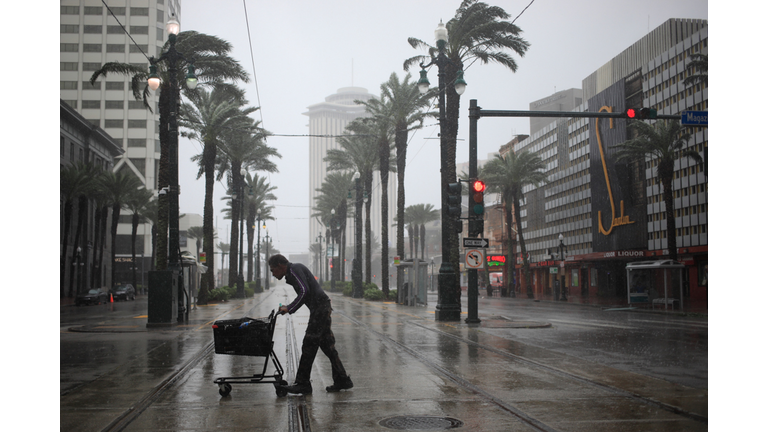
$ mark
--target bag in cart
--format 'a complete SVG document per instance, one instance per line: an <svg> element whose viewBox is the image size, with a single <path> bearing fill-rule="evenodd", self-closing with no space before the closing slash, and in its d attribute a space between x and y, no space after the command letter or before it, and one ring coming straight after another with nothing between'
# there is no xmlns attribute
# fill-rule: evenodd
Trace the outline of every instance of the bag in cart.
<svg viewBox="0 0 768 432"><path fill-rule="evenodd" d="M231 384L260 383L269 383L274 384L278 397L286 396L287 391L280 387L288 384L282 378L284 371L273 349L273 335L277 316L273 310L269 317L261 318L244 317L239 319L215 321L212 326L214 334L214 346L216 354L252 356L265 357L262 373L250 376L217 378L214 383L219 385L219 392L221 396L228 396L232 389ZM275 368L275 373L269 377L265 376L270 357Z"/></svg>

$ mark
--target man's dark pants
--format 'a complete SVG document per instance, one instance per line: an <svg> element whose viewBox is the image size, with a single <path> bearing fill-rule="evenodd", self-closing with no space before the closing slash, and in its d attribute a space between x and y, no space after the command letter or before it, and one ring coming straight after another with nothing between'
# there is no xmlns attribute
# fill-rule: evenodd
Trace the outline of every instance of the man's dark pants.
<svg viewBox="0 0 768 432"><path fill-rule="evenodd" d="M302 352L296 377L296 383L309 383L312 366L319 347L331 362L334 383L338 383L343 382L347 375L335 347L335 337L331 329L331 314L332 310L330 300L326 303L316 307L311 311L302 347Z"/></svg>

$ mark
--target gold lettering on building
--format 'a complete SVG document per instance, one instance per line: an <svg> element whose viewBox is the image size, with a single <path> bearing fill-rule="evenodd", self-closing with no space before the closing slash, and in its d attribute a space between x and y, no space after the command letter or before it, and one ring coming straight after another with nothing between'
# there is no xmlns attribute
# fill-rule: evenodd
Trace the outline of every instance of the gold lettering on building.
<svg viewBox="0 0 768 432"><path fill-rule="evenodd" d="M620 200L620 216L616 216L614 200L610 183L609 175L606 162L606 158L604 153L599 126L600 118L595 118L595 126L597 141L600 153L602 165L611 206L611 226L606 230L603 225L601 214L602 212L598 210L598 216L599 232L606 236L610 234L614 227L635 223L635 221L630 221L628 215L624 215L624 202ZM604 106L597 112L612 112L612 107ZM609 121L609 127L613 129L613 120L612 117Z"/></svg>

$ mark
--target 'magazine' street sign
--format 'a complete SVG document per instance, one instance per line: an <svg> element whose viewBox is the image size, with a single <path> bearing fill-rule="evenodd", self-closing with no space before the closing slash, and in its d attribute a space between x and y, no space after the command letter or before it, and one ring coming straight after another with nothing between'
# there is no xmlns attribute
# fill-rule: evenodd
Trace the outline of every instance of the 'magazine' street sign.
<svg viewBox="0 0 768 432"><path fill-rule="evenodd" d="M463 238L463 247L466 248L476 248L474 247L488 248L489 244L488 239L482 238Z"/></svg>
<svg viewBox="0 0 768 432"><path fill-rule="evenodd" d="M681 117L681 125L698 126L708 126L708 111L689 111L687 110L682 112Z"/></svg>

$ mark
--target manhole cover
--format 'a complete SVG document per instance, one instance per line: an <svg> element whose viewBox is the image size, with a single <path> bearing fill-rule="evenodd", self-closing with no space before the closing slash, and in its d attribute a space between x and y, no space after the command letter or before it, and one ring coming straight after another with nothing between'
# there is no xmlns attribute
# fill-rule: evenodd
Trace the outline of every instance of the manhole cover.
<svg viewBox="0 0 768 432"><path fill-rule="evenodd" d="M379 421L380 425L390 429L401 430L444 430L463 426L463 422L457 419L448 417L422 416L396 416Z"/></svg>

